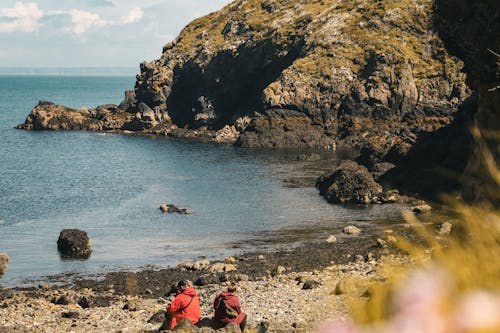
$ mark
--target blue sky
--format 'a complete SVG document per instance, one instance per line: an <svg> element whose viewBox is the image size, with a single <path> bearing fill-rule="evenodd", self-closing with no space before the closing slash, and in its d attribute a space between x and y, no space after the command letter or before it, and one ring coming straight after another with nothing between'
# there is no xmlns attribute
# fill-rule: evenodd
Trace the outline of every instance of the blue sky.
<svg viewBox="0 0 500 333"><path fill-rule="evenodd" d="M84 67L119 66L134 67L144 60L153 60L160 56L163 45L174 38L186 24L195 18L219 9L232 0L28 0L24 1L14 0L0 0L0 67Z"/></svg>

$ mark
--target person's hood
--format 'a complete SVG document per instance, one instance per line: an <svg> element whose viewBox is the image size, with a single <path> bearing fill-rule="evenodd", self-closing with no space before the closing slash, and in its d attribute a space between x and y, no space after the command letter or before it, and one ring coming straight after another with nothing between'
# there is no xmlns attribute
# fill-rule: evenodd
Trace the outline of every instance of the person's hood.
<svg viewBox="0 0 500 333"><path fill-rule="evenodd" d="M227 300L233 297L237 297L236 296L233 292L228 292L226 291L221 293L221 297L225 300Z"/></svg>
<svg viewBox="0 0 500 333"><path fill-rule="evenodd" d="M182 293L191 297L197 296L197 294L193 286L191 286L189 287L182 292Z"/></svg>

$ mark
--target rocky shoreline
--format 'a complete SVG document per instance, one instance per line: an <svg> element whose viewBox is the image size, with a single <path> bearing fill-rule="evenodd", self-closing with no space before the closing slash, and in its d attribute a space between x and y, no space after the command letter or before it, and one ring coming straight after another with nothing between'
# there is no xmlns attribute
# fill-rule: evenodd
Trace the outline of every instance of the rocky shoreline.
<svg viewBox="0 0 500 333"><path fill-rule="evenodd" d="M381 273L378 269L381 258L407 262L406 258L394 248L394 230L385 230L378 236L352 235L337 241L333 238L284 250L248 253L235 257L227 257L224 262L212 262L202 259L166 269L144 269L137 272L113 272L97 278L75 277L70 285L60 286L41 283L39 287L29 288L0 289L0 332L155 332L159 326L162 312L171 297L168 293L179 279L186 278L193 280L202 300L202 317L210 318L212 314L212 303L216 294L225 288L225 280L238 281L239 294L244 310L249 316L250 332L258 332L257 327L262 322L268 323L270 332L310 332L327 319L345 319L349 312L346 301L351 297L362 297L369 282L381 278ZM209 327L188 330L210 332ZM407 229L402 226L401 231L408 235Z"/></svg>

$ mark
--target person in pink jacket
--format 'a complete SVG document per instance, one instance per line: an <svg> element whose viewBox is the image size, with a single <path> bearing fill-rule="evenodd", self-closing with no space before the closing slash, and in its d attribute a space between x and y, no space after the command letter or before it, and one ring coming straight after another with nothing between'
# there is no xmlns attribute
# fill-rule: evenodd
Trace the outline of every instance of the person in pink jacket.
<svg viewBox="0 0 500 333"><path fill-rule="evenodd" d="M227 291L223 292L216 296L214 303L214 308L215 314L213 320L214 328L218 329L223 327L230 323L234 323L240 326L241 332L244 332L247 321L247 315L242 312L241 305L238 297L236 294L237 289L235 285L229 282Z"/></svg>
<svg viewBox="0 0 500 333"><path fill-rule="evenodd" d="M167 306L167 312L165 321L160 328L160 331L168 329L172 330L177 325L179 321L185 318L189 320L194 324L198 323L201 316L200 301L196 292L192 284L189 280L182 280L177 283L178 291L172 303Z"/></svg>

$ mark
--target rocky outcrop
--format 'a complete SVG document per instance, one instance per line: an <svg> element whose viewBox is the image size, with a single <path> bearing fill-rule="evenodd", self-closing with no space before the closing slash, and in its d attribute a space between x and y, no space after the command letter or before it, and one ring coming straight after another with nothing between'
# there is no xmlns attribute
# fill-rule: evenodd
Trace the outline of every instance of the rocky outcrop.
<svg viewBox="0 0 500 333"><path fill-rule="evenodd" d="M96 131L105 130L117 130L121 129L125 123L131 120L132 115L121 112L115 104L107 104L94 109L88 109L84 107L78 110L55 104L48 101L40 101L31 111L24 124L18 125L17 128L31 130L92 130Z"/></svg>
<svg viewBox="0 0 500 333"><path fill-rule="evenodd" d="M451 111L468 95L461 62L447 54L442 43L432 30L431 13L431 1L345 1L340 4L336 1L248 1L238 0L219 11L190 23L173 42L166 45L159 60L142 64L135 88L137 100L160 112L168 112L175 124L192 128L206 126L214 130L233 123L244 114L253 120L241 134L237 142L244 147L335 147L335 142L343 141L351 145L362 145L372 139L389 146L404 142L398 133L403 129L409 131L434 130L449 123Z"/></svg>
<svg viewBox="0 0 500 333"><path fill-rule="evenodd" d="M81 129L106 130L115 129L176 136L196 136L224 142L233 142L244 147L309 147L334 148L341 143L358 148L371 144L387 151L394 146L408 148L420 132L433 131L450 123L453 111L469 94L461 61L449 55L440 39L432 29L432 0L402 1L383 0L375 2L367 0L350 1L322 0L291 1L273 0L256 1L236 0L219 11L190 22L175 40L165 45L160 59L142 63L134 90L127 92L123 101L108 112L78 110L74 111L55 106L43 108L39 105L21 128L30 129ZM72 115L68 120L62 115L63 111Z"/></svg>
<svg viewBox="0 0 500 333"><path fill-rule="evenodd" d="M365 167L357 164L356 162L347 160L342 162L332 173L320 177L317 184L321 194L330 202L337 203L355 203L368 204L374 202L377 197L382 194L382 186L375 182L373 177Z"/></svg>
<svg viewBox="0 0 500 333"><path fill-rule="evenodd" d="M464 172L462 192L467 199L492 201L500 206L500 197L498 193L498 184L492 169L500 164L500 142L498 134L500 130L500 33L500 2L491 0L465 1L436 0L434 8L435 12L435 26L446 46L450 51L464 61L470 86L477 92L477 104L472 117L474 144L472 148L472 153L467 156L467 165Z"/></svg>
<svg viewBox="0 0 500 333"><path fill-rule="evenodd" d="M92 252L91 243L89 238L86 232L78 229L65 229L61 231L61 232L57 242L59 252L63 258L78 259L85 259L89 258Z"/></svg>
<svg viewBox="0 0 500 333"><path fill-rule="evenodd" d="M496 1L483 0L475 1L461 1L435 0L434 5L434 27L444 41L444 45L454 54L464 60L469 85L475 90L474 94L460 105L451 124L434 132L420 135L411 148L407 152L397 151L393 148L387 151L379 150L374 155L372 151L367 151L358 159L364 164L379 160L391 162L398 166L381 177L381 183L402 189L406 193L417 194L438 199L444 193L460 192L465 200L486 200L500 205L497 183L492 169L500 164L500 148L498 136L500 129L500 59L495 53L500 49L500 4Z"/></svg>
<svg viewBox="0 0 500 333"><path fill-rule="evenodd" d="M4 253L0 253L0 279L6 272L8 267L9 257L7 253L3 252Z"/></svg>

